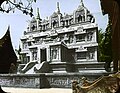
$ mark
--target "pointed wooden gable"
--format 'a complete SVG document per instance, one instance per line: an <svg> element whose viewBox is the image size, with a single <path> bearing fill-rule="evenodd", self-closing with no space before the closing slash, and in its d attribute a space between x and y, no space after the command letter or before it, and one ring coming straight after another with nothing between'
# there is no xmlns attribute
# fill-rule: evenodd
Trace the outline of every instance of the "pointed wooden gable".
<svg viewBox="0 0 120 93"><path fill-rule="evenodd" d="M11 63L15 65L16 65L17 61L17 57L13 49L11 41L10 32L8 27L8 29L6 33L0 40L0 73L9 73L9 68L10 70Z"/></svg>

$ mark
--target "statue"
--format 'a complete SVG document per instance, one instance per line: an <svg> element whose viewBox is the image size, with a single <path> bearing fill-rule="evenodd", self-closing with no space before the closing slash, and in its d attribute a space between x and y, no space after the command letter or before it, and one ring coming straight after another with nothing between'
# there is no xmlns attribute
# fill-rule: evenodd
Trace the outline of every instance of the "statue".
<svg viewBox="0 0 120 93"><path fill-rule="evenodd" d="M72 93L81 93L80 90L81 92L80 86L77 84L79 84L75 79L72 83L72 91L73 89Z"/></svg>
<svg viewBox="0 0 120 93"><path fill-rule="evenodd" d="M82 78L83 82L80 86L78 82L74 80L72 83L72 87L73 93L120 93L120 72L118 72L118 73L107 76L104 76L100 77L92 82L88 81L87 78L84 77Z"/></svg>

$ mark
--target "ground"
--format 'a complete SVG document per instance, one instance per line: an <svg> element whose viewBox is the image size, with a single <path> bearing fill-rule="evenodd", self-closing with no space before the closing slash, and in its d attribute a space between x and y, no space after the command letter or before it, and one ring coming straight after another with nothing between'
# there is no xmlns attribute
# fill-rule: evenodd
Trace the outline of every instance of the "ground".
<svg viewBox="0 0 120 93"><path fill-rule="evenodd" d="M25 88L16 88L6 87L2 87L2 88L5 92L12 93L72 93L72 89L70 87L69 89L67 88L68 89L64 88L55 88L43 89L39 89Z"/></svg>

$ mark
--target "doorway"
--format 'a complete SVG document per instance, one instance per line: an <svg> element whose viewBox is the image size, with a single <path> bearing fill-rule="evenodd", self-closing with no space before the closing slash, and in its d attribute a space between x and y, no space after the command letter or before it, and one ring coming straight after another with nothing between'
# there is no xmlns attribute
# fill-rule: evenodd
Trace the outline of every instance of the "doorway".
<svg viewBox="0 0 120 93"><path fill-rule="evenodd" d="M40 49L40 54L41 52L40 56L41 55L40 59L41 57L41 62L46 61L47 61L47 54L46 49Z"/></svg>

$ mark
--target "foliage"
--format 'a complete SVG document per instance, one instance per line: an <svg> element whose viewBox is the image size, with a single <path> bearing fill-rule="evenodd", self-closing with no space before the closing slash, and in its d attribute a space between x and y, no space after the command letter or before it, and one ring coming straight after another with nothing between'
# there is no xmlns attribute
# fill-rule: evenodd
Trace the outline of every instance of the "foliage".
<svg viewBox="0 0 120 93"><path fill-rule="evenodd" d="M15 9L17 9L23 12L23 14L30 15L32 18L33 14L33 10L31 4L34 2L36 2L36 0L24 0L22 3L22 0L0 0L0 11L4 13L10 13L8 12L13 11L14 14ZM26 3L26 4L25 5L25 3Z"/></svg>
<svg viewBox="0 0 120 93"><path fill-rule="evenodd" d="M109 20L109 23L107 27L105 32L102 32L102 30L99 31L98 37L99 39L98 38L99 48L99 61L106 62L106 66L104 67L109 68L110 64L112 61L112 34L111 36L112 32L112 27L111 29L112 26Z"/></svg>
<svg viewBox="0 0 120 93"><path fill-rule="evenodd" d="M102 30L101 28L98 32L98 44L99 56L99 61L104 61L103 58L104 60L103 56L104 58L103 51L103 42L105 37L104 33L105 34Z"/></svg>

